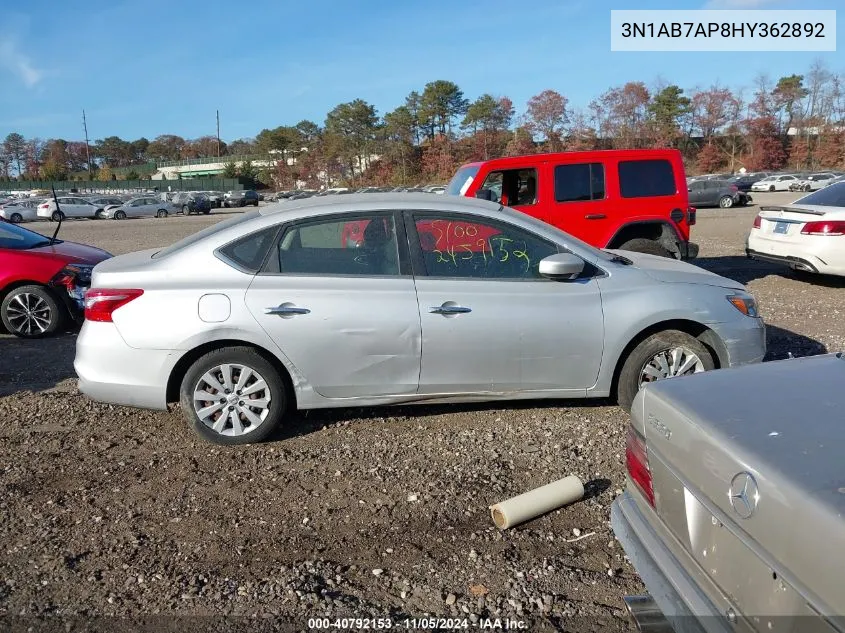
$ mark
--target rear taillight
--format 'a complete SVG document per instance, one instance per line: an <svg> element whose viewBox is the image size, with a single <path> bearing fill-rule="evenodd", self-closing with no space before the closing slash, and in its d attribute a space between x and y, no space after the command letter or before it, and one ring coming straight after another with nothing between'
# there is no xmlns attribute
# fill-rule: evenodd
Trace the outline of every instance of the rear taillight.
<svg viewBox="0 0 845 633"><path fill-rule="evenodd" d="M691 227L696 224L697 213L697 209L694 207L688 207L687 210L688 223Z"/></svg>
<svg viewBox="0 0 845 633"><path fill-rule="evenodd" d="M649 468L646 444L644 438L633 426L629 426L626 441L626 466L629 477L632 482L648 501L650 505L654 507L654 496L651 473Z"/></svg>
<svg viewBox="0 0 845 633"><path fill-rule="evenodd" d="M756 215L753 222L752 228L756 229L760 229L761 227L761 223L762 219L760 215Z"/></svg>
<svg viewBox="0 0 845 633"><path fill-rule="evenodd" d="M845 221L818 221L805 224L800 233L803 235L840 236L845 235Z"/></svg>
<svg viewBox="0 0 845 633"><path fill-rule="evenodd" d="M85 295L84 306L85 319L89 321L102 322L112 322L112 316L114 311L133 300L142 295L144 291L140 289L110 289L97 288L89 290Z"/></svg>
<svg viewBox="0 0 845 633"><path fill-rule="evenodd" d="M50 203L46 203L39 205L38 209L49 209L50 207Z"/></svg>

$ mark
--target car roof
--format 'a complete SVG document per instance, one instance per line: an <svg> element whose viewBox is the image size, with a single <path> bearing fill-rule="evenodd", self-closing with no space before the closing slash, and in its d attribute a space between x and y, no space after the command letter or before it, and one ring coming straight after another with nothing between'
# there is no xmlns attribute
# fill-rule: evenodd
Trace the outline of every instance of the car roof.
<svg viewBox="0 0 845 633"><path fill-rule="evenodd" d="M349 194L341 196L332 196L312 197L294 200L281 201L262 208L258 212L262 215L271 215L288 211L335 206L356 207L363 211L375 209L422 209L447 206L457 209L494 211L501 208L499 204L479 199L460 196L440 196L428 193L385 192L381 193Z"/></svg>

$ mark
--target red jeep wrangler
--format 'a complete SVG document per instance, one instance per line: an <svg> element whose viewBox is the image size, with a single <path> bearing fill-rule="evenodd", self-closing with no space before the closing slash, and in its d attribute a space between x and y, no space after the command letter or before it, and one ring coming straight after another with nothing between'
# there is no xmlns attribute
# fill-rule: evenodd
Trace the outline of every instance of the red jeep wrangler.
<svg viewBox="0 0 845 633"><path fill-rule="evenodd" d="M518 210L555 226L599 248L622 249L683 259L695 258L699 247L690 241L690 227L695 224L696 210L689 206L687 185L680 151L667 149L649 150L612 150L529 155L496 159L463 165L457 172L446 189L448 194L489 199Z"/></svg>

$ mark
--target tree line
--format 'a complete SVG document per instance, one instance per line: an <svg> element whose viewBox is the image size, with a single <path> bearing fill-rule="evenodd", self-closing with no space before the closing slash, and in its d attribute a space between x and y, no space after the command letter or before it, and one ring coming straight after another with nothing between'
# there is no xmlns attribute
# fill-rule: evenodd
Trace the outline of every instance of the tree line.
<svg viewBox="0 0 845 633"><path fill-rule="evenodd" d="M469 101L456 83L444 80L431 81L420 91L412 91L397 108L380 116L375 106L361 99L339 104L327 114L322 125L308 120L261 130L256 136L226 143L208 135L193 140L170 134L130 141L113 136L97 140L88 149L83 141L27 139L14 131L0 145L0 178L62 179L85 170L110 175L119 168L125 176L144 163L202 157L248 155L273 157L275 167L259 169L249 163L239 166L229 160L225 177L238 175L286 188L301 180L314 187L323 184L381 185L447 181L461 163L501 156L540 152L619 148L675 147L681 151L690 174L714 171L845 168L845 76L830 71L819 61L804 74L784 76L774 81L762 75L750 86L737 90L718 85L686 91L675 84L631 82L608 89L583 108L573 108L565 94L549 88L530 98L519 114L508 96L485 94Z"/></svg>

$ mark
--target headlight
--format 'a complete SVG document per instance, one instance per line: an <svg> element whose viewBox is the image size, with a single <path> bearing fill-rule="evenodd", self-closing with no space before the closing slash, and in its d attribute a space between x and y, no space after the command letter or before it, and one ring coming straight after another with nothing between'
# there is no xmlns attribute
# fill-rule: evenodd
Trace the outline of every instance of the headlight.
<svg viewBox="0 0 845 633"><path fill-rule="evenodd" d="M726 298L736 309L745 315L750 317L757 318L758 314L756 299L750 295L728 295Z"/></svg>

